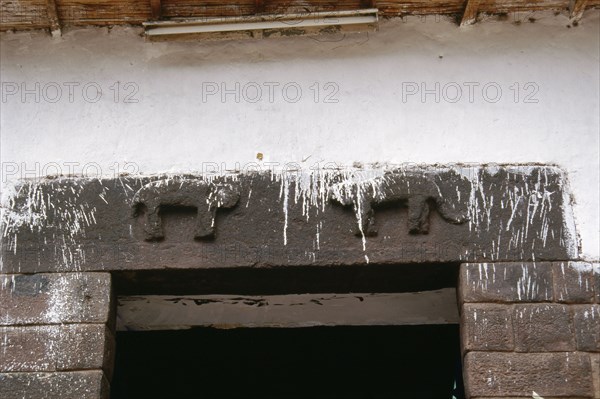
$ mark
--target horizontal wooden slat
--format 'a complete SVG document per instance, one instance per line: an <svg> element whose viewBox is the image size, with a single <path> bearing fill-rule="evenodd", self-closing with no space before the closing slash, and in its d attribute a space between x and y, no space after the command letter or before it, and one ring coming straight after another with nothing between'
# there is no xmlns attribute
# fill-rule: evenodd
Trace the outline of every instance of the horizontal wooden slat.
<svg viewBox="0 0 600 399"><path fill-rule="evenodd" d="M2 0L0 3L0 29L4 30L12 28L19 29L36 29L49 27L50 23L47 13L47 0Z"/></svg>
<svg viewBox="0 0 600 399"><path fill-rule="evenodd" d="M461 13L464 8L464 0L431 1L425 0L399 1L391 0L393 1L378 1L377 6L382 15L415 15L438 14L446 14Z"/></svg>
<svg viewBox="0 0 600 399"><path fill-rule="evenodd" d="M58 13L63 25L95 25L118 24L138 24L151 18L151 9L149 1L124 0L81 0L75 1L67 0L65 1L57 0Z"/></svg>
<svg viewBox="0 0 600 399"><path fill-rule="evenodd" d="M209 295L176 297L166 296L120 297L118 311L118 330L152 330L188 328L198 326L210 326L220 328L249 327L276 327L285 328L319 326L352 325L396 325L449 324L458 323L458 307L456 301L456 289L448 288L442 290L404 293L307 294L260 296Z"/></svg>
<svg viewBox="0 0 600 399"><path fill-rule="evenodd" d="M479 12L496 13L520 11L560 10L565 10L568 6L568 1L562 0L480 0Z"/></svg>
<svg viewBox="0 0 600 399"><path fill-rule="evenodd" d="M240 0L233 2L227 2L212 0L200 2L192 0L162 0L162 15L166 18L180 17L184 18L193 17L239 16L244 15L250 15L255 13L255 0Z"/></svg>
<svg viewBox="0 0 600 399"><path fill-rule="evenodd" d="M311 12L333 11L346 10L355 10L361 8L360 0L343 0L335 2L318 0L310 1L297 1L275 0L265 0L265 12L270 13Z"/></svg>

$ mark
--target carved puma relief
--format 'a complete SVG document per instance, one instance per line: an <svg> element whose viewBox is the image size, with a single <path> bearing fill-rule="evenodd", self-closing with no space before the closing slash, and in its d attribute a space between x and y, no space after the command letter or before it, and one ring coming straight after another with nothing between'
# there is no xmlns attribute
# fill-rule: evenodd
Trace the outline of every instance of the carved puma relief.
<svg viewBox="0 0 600 399"><path fill-rule="evenodd" d="M197 208L197 217L194 235L195 239L203 239L213 237L215 232L215 216L218 208L232 208L238 203L240 196L239 187L232 184L216 184L197 179L163 179L147 184L137 191L132 201L133 217L137 216L141 207L146 207L145 239L149 241L164 239L164 233L159 209L164 206L180 206Z"/></svg>
<svg viewBox="0 0 600 399"><path fill-rule="evenodd" d="M337 183L330 188L330 195L333 201L345 206L353 206L357 219L358 224L357 235L373 236L377 234L373 207L381 204L397 202L408 207L408 229L411 234L427 234L429 230L429 223L430 203L434 204L442 218L450 223L461 224L468 220L468 213L465 206L461 206L457 200L452 201L443 197L438 184L457 184L470 185L470 183L456 174L449 172L442 176L433 177L422 173L401 171L387 174L383 176L360 182L346 183Z"/></svg>

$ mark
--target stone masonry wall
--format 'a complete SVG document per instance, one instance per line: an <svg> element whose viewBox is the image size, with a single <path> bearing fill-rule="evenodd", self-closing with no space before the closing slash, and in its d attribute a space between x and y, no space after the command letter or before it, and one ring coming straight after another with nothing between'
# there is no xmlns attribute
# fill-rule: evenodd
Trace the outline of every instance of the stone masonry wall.
<svg viewBox="0 0 600 399"><path fill-rule="evenodd" d="M465 385L468 398L545 398L600 398L600 265L583 262L517 262L513 263L468 263L461 266L459 290ZM0 318L0 341L2 349L0 360L0 383L3 399L21 398L108 399L114 348L111 279L109 273L76 273L26 274L1 275L0 301L3 311Z"/></svg>
<svg viewBox="0 0 600 399"><path fill-rule="evenodd" d="M108 399L114 348L114 306L110 272L243 268L314 266L352 266L436 263L462 263L459 290L466 390L469 398L600 398L600 265L566 260L579 259L577 237L564 171L552 166L508 165L500 167L451 165L414 168L410 166L370 171L355 170L293 175L285 173L220 176L144 176L113 179L49 179L20 182L0 216L0 398ZM179 214L168 209L176 206L197 208L195 213Z"/></svg>
<svg viewBox="0 0 600 399"><path fill-rule="evenodd" d="M579 398L600 398L600 265L583 262L532 262L528 263L470 263L461 265L459 292L461 312L461 330L464 361L463 369L467 397L474 398L542 397L546 399L558 397Z"/></svg>
<svg viewBox="0 0 600 399"><path fill-rule="evenodd" d="M2 399L60 399L108 399L114 348L111 291L111 276L107 273L85 273L45 274L29 274L0 275L0 301L2 312L0 316L0 389Z"/></svg>

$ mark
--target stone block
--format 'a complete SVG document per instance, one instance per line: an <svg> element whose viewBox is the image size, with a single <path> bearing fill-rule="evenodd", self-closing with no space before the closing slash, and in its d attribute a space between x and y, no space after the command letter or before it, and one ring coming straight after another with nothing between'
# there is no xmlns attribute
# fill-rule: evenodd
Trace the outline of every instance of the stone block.
<svg viewBox="0 0 600 399"><path fill-rule="evenodd" d="M484 304L465 304L462 309L461 332L463 351L481 350L498 351L511 351L514 347L514 336L512 318L512 305Z"/></svg>
<svg viewBox="0 0 600 399"><path fill-rule="evenodd" d="M111 277L109 273L63 273L45 274L29 275L0 275L0 302L2 309L0 316L0 325L8 326L13 325L31 325L69 323L106 323L110 321L111 301Z"/></svg>
<svg viewBox="0 0 600 399"><path fill-rule="evenodd" d="M520 304L515 306L513 318L515 333L515 351L520 352L565 352L575 350L576 346L574 333L572 325L572 317L569 306L557 304Z"/></svg>
<svg viewBox="0 0 600 399"><path fill-rule="evenodd" d="M0 373L0 390L3 399L109 399L109 384L102 371L98 370L91 370L89 371L57 372L34 372Z"/></svg>
<svg viewBox="0 0 600 399"><path fill-rule="evenodd" d="M576 305L578 306L573 306L574 330L577 343L577 349L581 351L600 352L600 305Z"/></svg>
<svg viewBox="0 0 600 399"><path fill-rule="evenodd" d="M534 391L541 397L575 397L592 398L594 394L594 388L589 354L580 352L529 353L477 352L468 352L465 357L464 367L465 387L468 397L526 397L531 398Z"/></svg>
<svg viewBox="0 0 600 399"><path fill-rule="evenodd" d="M540 302L553 300L553 284L552 265L548 262L517 262L513 263L466 263L461 266L460 277L460 285L461 301L466 302Z"/></svg>
<svg viewBox="0 0 600 399"><path fill-rule="evenodd" d="M64 371L69 370L102 369L111 370L114 348L114 339L106 326L102 324L70 324L61 325L0 327L0 372Z"/></svg>
<svg viewBox="0 0 600 399"><path fill-rule="evenodd" d="M555 301L567 303L593 303L595 296L595 285L593 268L593 264L588 262L553 262Z"/></svg>

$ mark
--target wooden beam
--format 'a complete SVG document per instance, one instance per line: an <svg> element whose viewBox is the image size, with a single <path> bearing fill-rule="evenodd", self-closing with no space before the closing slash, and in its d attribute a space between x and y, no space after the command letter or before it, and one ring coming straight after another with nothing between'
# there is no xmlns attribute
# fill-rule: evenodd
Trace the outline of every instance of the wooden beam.
<svg viewBox="0 0 600 399"><path fill-rule="evenodd" d="M157 20L160 19L162 11L161 8L161 0L150 0L151 9L152 17L153 20Z"/></svg>
<svg viewBox="0 0 600 399"><path fill-rule="evenodd" d="M587 0L570 0L569 7L570 15L570 19L574 22L576 22L580 20L583 15L584 12L587 4Z"/></svg>
<svg viewBox="0 0 600 399"><path fill-rule="evenodd" d="M476 21L480 0L467 0L465 8L460 24L460 26L464 26L474 24Z"/></svg>
<svg viewBox="0 0 600 399"><path fill-rule="evenodd" d="M360 8L365 9L376 8L376 0L360 0Z"/></svg>
<svg viewBox="0 0 600 399"><path fill-rule="evenodd" d="M57 7L55 0L47 0L47 13L50 27L50 31L53 37L57 37L61 36L61 25L60 20L58 16Z"/></svg>
<svg viewBox="0 0 600 399"><path fill-rule="evenodd" d="M413 325L436 324L458 324L460 319L456 299L456 290L452 288L444 288L439 290L401 293L305 294L254 296L214 295L179 296L119 296L117 314L117 329L123 331L180 329L200 326L204 327L229 328L243 327L247 328L268 327L291 328L300 327L350 325Z"/></svg>
<svg viewBox="0 0 600 399"><path fill-rule="evenodd" d="M256 14L260 14L265 12L265 7L264 0L255 0L255 12Z"/></svg>

